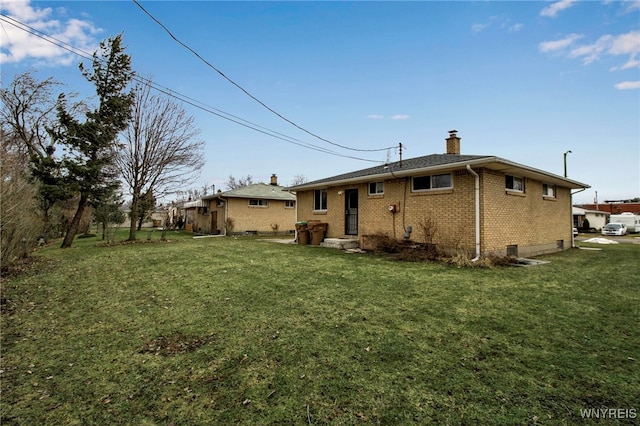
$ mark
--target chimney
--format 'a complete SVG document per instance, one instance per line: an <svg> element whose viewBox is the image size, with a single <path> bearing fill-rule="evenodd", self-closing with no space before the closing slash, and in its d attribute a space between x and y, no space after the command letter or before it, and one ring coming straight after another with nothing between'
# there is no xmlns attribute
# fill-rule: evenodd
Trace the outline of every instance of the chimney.
<svg viewBox="0 0 640 426"><path fill-rule="evenodd" d="M277 177L276 174L273 174L272 173L271 178L270 184L274 186L276 186L278 185L277 181Z"/></svg>
<svg viewBox="0 0 640 426"><path fill-rule="evenodd" d="M453 154L460 155L460 140L462 139L456 136L457 130L449 130L449 138L446 139L446 154Z"/></svg>

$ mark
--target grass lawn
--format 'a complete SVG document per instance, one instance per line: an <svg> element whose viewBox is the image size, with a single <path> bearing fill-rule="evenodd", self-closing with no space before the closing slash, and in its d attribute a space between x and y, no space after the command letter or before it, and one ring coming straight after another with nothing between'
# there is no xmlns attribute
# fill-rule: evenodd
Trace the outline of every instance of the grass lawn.
<svg viewBox="0 0 640 426"><path fill-rule="evenodd" d="M623 419L606 420L606 424L637 424L640 413L640 245L603 246L601 251L573 250L541 257L550 264L524 268L467 269L438 263L413 263L316 247L277 244L249 237L193 239L170 232L171 241L101 247L97 238L78 239L71 249L46 248L33 255L41 261L34 270L2 282L4 303L1 318L1 425L31 425L358 424L601 424L603 420L583 420L581 410L601 408L626 410L615 414Z"/></svg>

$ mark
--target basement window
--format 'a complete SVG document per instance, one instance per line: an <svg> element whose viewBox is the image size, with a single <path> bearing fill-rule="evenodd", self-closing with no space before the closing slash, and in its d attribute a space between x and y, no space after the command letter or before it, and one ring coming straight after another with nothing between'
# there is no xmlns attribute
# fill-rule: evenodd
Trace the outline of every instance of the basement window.
<svg viewBox="0 0 640 426"><path fill-rule="evenodd" d="M448 189L453 187L452 182L452 175L449 173L443 174L415 177L412 178L412 192L426 191L430 190L439 189Z"/></svg>
<svg viewBox="0 0 640 426"><path fill-rule="evenodd" d="M249 206L252 207L268 207L268 200L262 199L250 199L249 202Z"/></svg>
<svg viewBox="0 0 640 426"><path fill-rule="evenodd" d="M524 192L525 187L524 184L524 178L516 176L510 175L505 175L505 188L508 190L513 191Z"/></svg>
<svg viewBox="0 0 640 426"><path fill-rule="evenodd" d="M323 211L327 210L327 190L325 189L321 189L319 190L314 190L314 201L313 210L316 211Z"/></svg>
<svg viewBox="0 0 640 426"><path fill-rule="evenodd" d="M369 195L379 195L384 194L384 182L370 182L368 186L369 188L369 192L368 190Z"/></svg>

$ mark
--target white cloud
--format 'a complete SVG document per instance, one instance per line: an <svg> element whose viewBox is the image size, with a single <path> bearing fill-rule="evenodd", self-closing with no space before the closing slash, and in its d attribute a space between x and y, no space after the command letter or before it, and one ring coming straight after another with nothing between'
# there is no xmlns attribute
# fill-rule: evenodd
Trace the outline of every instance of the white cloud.
<svg viewBox="0 0 640 426"><path fill-rule="evenodd" d="M625 81L627 82L622 82L615 85L614 87L619 90L627 90L640 89L640 81Z"/></svg>
<svg viewBox="0 0 640 426"><path fill-rule="evenodd" d="M551 52L563 49L571 45L576 41L584 37L578 34L571 34L561 39L550 41L541 42L539 45L539 50L542 52Z"/></svg>
<svg viewBox="0 0 640 426"><path fill-rule="evenodd" d="M573 6L576 0L560 0L560 1L553 3L549 6L545 7L540 13L541 16L555 17L561 11L569 8Z"/></svg>
<svg viewBox="0 0 640 426"><path fill-rule="evenodd" d="M627 55L625 54L634 55L640 53L640 31L632 31L628 33L620 35L614 38L611 45L609 52L614 55Z"/></svg>
<svg viewBox="0 0 640 426"><path fill-rule="evenodd" d="M77 48L89 54L96 50L97 42L93 36L101 32L90 21L77 19L68 19L66 23L54 18L54 11L50 8L39 8L31 5L29 0L3 0L0 4L0 10L8 16L7 21L3 22L3 30L0 34L0 43L2 47L0 54L0 63L13 63L28 60L34 60L46 63L50 65L69 65L75 60L76 56L67 50L30 33L32 28L60 41ZM57 9L56 13L64 12Z"/></svg>
<svg viewBox="0 0 640 426"><path fill-rule="evenodd" d="M410 115L401 114L397 114L390 117L393 120L405 120L410 118Z"/></svg>
<svg viewBox="0 0 640 426"><path fill-rule="evenodd" d="M627 13L631 12L635 10L640 9L640 0L635 0L633 1L629 1L624 3L628 5L625 11Z"/></svg>
<svg viewBox="0 0 640 426"><path fill-rule="evenodd" d="M613 36L609 35L603 35L594 43L589 45L585 45L572 49L569 53L568 58L576 58L583 57L583 63L586 65L591 63L598 59L602 54L608 50L612 42Z"/></svg>
<svg viewBox="0 0 640 426"><path fill-rule="evenodd" d="M621 66L618 66L610 68L610 71L616 71L630 69L636 68L640 68L640 61L639 61L634 58L630 58L626 63Z"/></svg>
<svg viewBox="0 0 640 426"><path fill-rule="evenodd" d="M478 33L492 27L500 29L505 29L511 32L516 32L521 30L525 26L520 23L513 24L509 18L503 15L490 16L487 23L476 23L471 26L471 31L474 33Z"/></svg>
<svg viewBox="0 0 640 426"><path fill-rule="evenodd" d="M367 118L372 119L383 119L384 117L383 115L377 114L369 114L367 117Z"/></svg>

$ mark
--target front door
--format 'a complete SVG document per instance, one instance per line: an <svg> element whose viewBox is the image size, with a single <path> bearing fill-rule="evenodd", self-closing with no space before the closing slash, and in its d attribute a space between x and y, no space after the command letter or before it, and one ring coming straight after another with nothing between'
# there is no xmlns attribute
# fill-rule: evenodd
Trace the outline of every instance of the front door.
<svg viewBox="0 0 640 426"><path fill-rule="evenodd" d="M345 235L358 235L358 189L350 189L345 191Z"/></svg>

